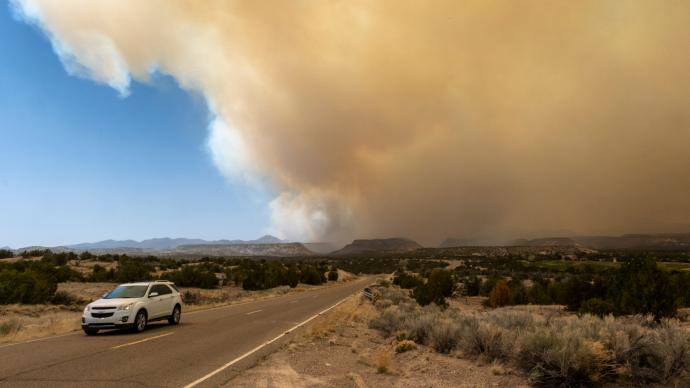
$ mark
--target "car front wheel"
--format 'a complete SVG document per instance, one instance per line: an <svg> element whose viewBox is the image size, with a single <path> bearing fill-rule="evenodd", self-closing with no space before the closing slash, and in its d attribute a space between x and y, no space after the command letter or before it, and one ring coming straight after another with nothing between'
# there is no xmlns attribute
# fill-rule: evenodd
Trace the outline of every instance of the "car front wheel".
<svg viewBox="0 0 690 388"><path fill-rule="evenodd" d="M175 306L175 307L172 314L169 318L168 320L170 324L175 325L179 324L181 317L181 310L180 306Z"/></svg>
<svg viewBox="0 0 690 388"><path fill-rule="evenodd" d="M97 329L84 329L84 332L88 335L92 336L97 334L100 331Z"/></svg>
<svg viewBox="0 0 690 388"><path fill-rule="evenodd" d="M139 311L136 316L134 326L133 328L135 332L143 332L146 327L147 321L147 316L145 312L146 311Z"/></svg>

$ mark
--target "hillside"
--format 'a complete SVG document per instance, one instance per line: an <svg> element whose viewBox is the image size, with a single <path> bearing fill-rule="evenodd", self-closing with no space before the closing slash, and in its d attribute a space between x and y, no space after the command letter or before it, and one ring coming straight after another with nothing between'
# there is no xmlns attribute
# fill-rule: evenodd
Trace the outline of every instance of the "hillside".
<svg viewBox="0 0 690 388"><path fill-rule="evenodd" d="M227 244L229 245L215 244L185 245L178 246L173 253L196 254L214 256L267 256L282 257L311 256L315 254L300 243L281 243L279 244Z"/></svg>
<svg viewBox="0 0 690 388"><path fill-rule="evenodd" d="M386 239L360 239L356 240L339 250L332 252L333 255L343 256L346 255L353 255L365 253L381 253L410 252L423 247L412 240L404 238L388 238Z"/></svg>
<svg viewBox="0 0 690 388"><path fill-rule="evenodd" d="M574 237L573 239L582 244L598 249L614 249L637 250L683 250L690 249L690 233L670 233L668 234L630 234L619 236L590 236Z"/></svg>

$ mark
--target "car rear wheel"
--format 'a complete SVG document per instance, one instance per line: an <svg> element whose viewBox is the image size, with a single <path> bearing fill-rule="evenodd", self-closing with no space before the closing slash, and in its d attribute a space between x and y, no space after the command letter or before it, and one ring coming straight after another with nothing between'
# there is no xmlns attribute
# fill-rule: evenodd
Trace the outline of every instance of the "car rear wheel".
<svg viewBox="0 0 690 388"><path fill-rule="evenodd" d="M97 329L84 329L84 332L88 335L93 336L91 335L95 335L100 331Z"/></svg>
<svg viewBox="0 0 690 388"><path fill-rule="evenodd" d="M143 332L146 327L147 323L147 316L145 311L139 311L136 316L133 329L136 332Z"/></svg>
<svg viewBox="0 0 690 388"><path fill-rule="evenodd" d="M175 307L172 314L169 318L168 320L170 324L175 325L179 324L181 317L181 310L180 306L175 306Z"/></svg>

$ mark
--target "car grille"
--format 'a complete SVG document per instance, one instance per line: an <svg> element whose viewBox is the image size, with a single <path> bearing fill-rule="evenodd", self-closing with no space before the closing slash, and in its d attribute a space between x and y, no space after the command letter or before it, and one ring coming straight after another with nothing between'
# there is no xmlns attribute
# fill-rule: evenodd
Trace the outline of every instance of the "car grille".
<svg viewBox="0 0 690 388"><path fill-rule="evenodd" d="M95 318L104 318L113 316L114 313L112 312L106 312L100 313L92 312L91 315Z"/></svg>
<svg viewBox="0 0 690 388"><path fill-rule="evenodd" d="M107 306L105 307L92 307L92 310L113 310L117 308L114 306Z"/></svg>

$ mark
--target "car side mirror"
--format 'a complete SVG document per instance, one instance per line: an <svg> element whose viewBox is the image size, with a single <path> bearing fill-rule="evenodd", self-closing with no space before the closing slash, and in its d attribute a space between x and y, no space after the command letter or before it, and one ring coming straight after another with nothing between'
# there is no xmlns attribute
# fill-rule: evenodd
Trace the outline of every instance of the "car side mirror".
<svg viewBox="0 0 690 388"><path fill-rule="evenodd" d="M102 296L102 298L105 298L109 293L110 292L105 292Z"/></svg>
<svg viewBox="0 0 690 388"><path fill-rule="evenodd" d="M157 292L152 292L149 294L149 298L158 296L160 294Z"/></svg>

